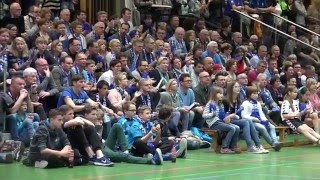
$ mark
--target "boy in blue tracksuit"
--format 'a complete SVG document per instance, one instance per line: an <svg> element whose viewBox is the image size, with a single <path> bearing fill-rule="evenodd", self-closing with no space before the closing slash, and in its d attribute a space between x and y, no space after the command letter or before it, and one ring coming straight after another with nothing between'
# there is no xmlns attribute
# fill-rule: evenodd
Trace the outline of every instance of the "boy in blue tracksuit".
<svg viewBox="0 0 320 180"><path fill-rule="evenodd" d="M162 154L160 149L156 147L157 143L159 143L160 139L161 138L156 139L156 141L153 141L153 135L157 136L156 135L158 131L156 129L149 121L151 117L151 111L150 109L148 114L147 112L145 118L144 117L142 118L147 120L143 120L138 116L137 118L136 113L136 107L134 103L130 102L127 102L123 104L123 108L124 116L119 119L118 123L121 124L124 130L125 135L128 142L129 149L131 149L131 153L135 156L142 156L146 154L150 153L154 156L158 156L161 160L162 162Z"/></svg>

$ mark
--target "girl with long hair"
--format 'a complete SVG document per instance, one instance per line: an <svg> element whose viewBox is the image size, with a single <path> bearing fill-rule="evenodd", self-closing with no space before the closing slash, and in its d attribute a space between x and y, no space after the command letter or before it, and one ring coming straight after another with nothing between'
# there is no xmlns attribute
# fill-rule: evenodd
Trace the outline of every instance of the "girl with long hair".
<svg viewBox="0 0 320 180"><path fill-rule="evenodd" d="M300 112L299 104L299 100L295 100L297 96L297 88L292 86L289 86L285 95L284 102L282 103L281 110L281 115L283 122L293 130L303 134L303 135L314 143L320 144L320 135L307 125L301 121L301 117L307 113L312 109L309 105L305 110L301 111Z"/></svg>
<svg viewBox="0 0 320 180"><path fill-rule="evenodd" d="M226 136L223 140L221 150L220 148L220 153L225 154L234 154L235 152L236 147L240 130L239 126L232 124L231 121L236 118L236 114L226 114L223 103L222 104L223 94L223 89L215 86L211 90L208 103L206 105L202 116L206 121L206 123L210 129L217 130L226 134Z"/></svg>
<svg viewBox="0 0 320 180"><path fill-rule="evenodd" d="M245 109L241 106L240 93L240 84L237 82L233 81L233 82L227 84L227 93L226 97L223 102L226 111L230 114L236 114L237 118L234 119L230 122L240 127L243 131L244 138L246 142L248 152L253 153L265 153L269 152L265 150L261 144L259 137L253 122L251 120L240 116L242 112ZM254 145L252 142L253 139Z"/></svg>

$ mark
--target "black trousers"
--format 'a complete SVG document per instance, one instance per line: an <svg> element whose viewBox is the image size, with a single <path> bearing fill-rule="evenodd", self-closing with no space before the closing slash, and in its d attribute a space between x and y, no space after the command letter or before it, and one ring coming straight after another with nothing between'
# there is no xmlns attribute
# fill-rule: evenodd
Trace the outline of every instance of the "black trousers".
<svg viewBox="0 0 320 180"><path fill-rule="evenodd" d="M170 152L173 147L174 143L174 141L168 140L161 141L158 145L153 148L149 146L148 145L148 144L140 139L136 139L133 144L132 149L131 147L131 152L134 156L138 156L141 157L146 154L151 153L151 154L155 154L155 149L158 148L160 149L163 154Z"/></svg>
<svg viewBox="0 0 320 180"><path fill-rule="evenodd" d="M81 154L86 157L88 156L85 150L88 146L91 146L94 152L100 149L101 149L101 139L97 133L95 127L91 126L83 126L85 127L79 126L77 126L73 128L68 128L67 135L73 149L78 149L80 153Z"/></svg>

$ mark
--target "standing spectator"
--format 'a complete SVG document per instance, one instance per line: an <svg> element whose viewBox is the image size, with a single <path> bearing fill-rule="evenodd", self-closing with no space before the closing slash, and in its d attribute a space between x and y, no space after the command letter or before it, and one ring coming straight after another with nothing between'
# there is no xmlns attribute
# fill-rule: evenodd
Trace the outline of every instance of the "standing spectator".
<svg viewBox="0 0 320 180"><path fill-rule="evenodd" d="M129 29L128 33L129 32L134 30L134 26L132 22L130 21L132 13L132 11L131 10L127 8L123 8L121 11L121 17L120 22L121 24L125 23L129 24Z"/></svg>

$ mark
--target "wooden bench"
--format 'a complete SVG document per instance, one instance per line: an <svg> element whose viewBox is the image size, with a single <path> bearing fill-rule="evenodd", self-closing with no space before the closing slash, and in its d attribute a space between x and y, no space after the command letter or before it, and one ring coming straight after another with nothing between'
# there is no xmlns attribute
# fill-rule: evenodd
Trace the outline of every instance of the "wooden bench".
<svg viewBox="0 0 320 180"><path fill-rule="evenodd" d="M219 145L218 141L220 137L219 134L220 133L216 130L213 130L209 128L202 128L201 130L207 134L212 137L213 141L212 139L211 146L212 150L213 150L217 153L221 152L220 151Z"/></svg>
<svg viewBox="0 0 320 180"><path fill-rule="evenodd" d="M284 141L285 137L285 130L289 128L285 126L277 126L276 125L275 130L279 132L279 141L282 142Z"/></svg>

